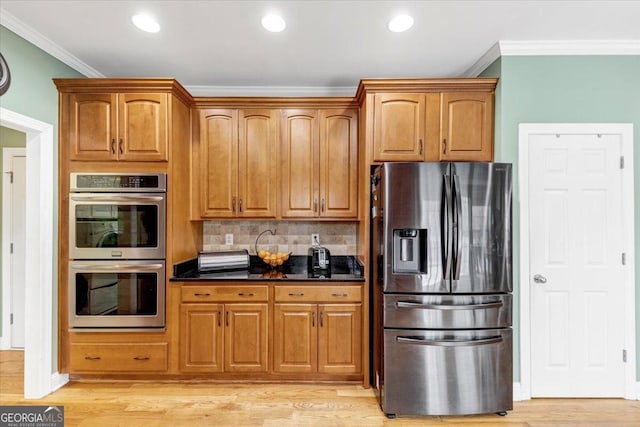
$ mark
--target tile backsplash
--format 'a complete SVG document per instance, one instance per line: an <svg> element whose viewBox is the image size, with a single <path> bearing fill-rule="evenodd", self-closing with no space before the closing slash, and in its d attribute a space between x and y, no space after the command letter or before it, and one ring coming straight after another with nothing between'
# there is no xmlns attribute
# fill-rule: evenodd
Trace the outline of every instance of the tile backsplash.
<svg viewBox="0 0 640 427"><path fill-rule="evenodd" d="M308 249L311 245L311 235L317 233L320 238L320 245L329 249L332 255L354 255L356 251L356 223L343 223L287 221L204 221L203 226L203 250L209 251L247 249L251 255L255 255L254 245L259 234L268 229L275 230L275 236L265 232L258 241L258 250L264 249L273 252L290 252L294 255L307 255ZM225 245L225 234L233 234L234 245Z"/></svg>

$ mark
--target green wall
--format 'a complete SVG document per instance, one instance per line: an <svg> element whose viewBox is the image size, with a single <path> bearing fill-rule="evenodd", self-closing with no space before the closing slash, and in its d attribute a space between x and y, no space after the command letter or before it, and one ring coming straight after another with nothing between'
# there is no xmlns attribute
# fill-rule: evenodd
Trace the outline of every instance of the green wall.
<svg viewBox="0 0 640 427"><path fill-rule="evenodd" d="M11 85L8 91L0 97L0 106L11 111L54 125L54 143L57 147L58 97L57 90L51 78L64 77L82 77L84 76L68 66L25 40L4 27L0 25L0 51L7 62L11 73ZM54 256L53 299L52 323L53 331L53 361L52 372L57 371L57 234L55 232L53 252ZM55 174L52 184L54 191L54 224L57 224L57 174ZM54 166L54 171L57 171L57 148L53 148L54 156L52 160Z"/></svg>
<svg viewBox="0 0 640 427"><path fill-rule="evenodd" d="M518 174L518 124L526 123L632 123L634 127L634 183L637 195L640 187L640 56L505 56L497 60L483 72L482 76L495 76L500 78L496 99L496 141L495 160L514 163L514 284L514 298L519 302L519 199L517 178ZM640 379L640 272L636 270L636 354L637 378ZM635 266L640 265L640 197L635 196ZM519 303L514 310L514 360L519 360ZM514 363L514 380L520 381L520 363Z"/></svg>

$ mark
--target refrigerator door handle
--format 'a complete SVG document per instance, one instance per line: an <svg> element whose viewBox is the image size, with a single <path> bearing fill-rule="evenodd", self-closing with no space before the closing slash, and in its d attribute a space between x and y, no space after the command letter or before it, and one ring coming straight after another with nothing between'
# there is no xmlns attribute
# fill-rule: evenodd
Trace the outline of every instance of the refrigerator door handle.
<svg viewBox="0 0 640 427"><path fill-rule="evenodd" d="M448 281L451 277L451 261L452 243L451 245L452 232L451 228L452 226L450 206L451 196L451 185L447 175L443 175L444 189L442 204L441 229L441 250L444 255L443 264L443 278Z"/></svg>
<svg viewBox="0 0 640 427"><path fill-rule="evenodd" d="M459 280L461 267L462 247L460 240L462 225L461 218L462 218L461 195L459 181L457 175L454 175L454 185L453 190L455 198L455 212L456 216L453 222L456 231L455 242L455 250L456 252L454 260L454 280Z"/></svg>
<svg viewBox="0 0 640 427"><path fill-rule="evenodd" d="M473 340L433 340L416 337L406 337L398 336L395 340L399 343L413 344L433 346L446 347L478 346L499 343L503 343L503 338L499 336Z"/></svg>
<svg viewBox="0 0 640 427"><path fill-rule="evenodd" d="M417 302L405 301L396 301L396 307L401 308L418 308L422 309L445 310L464 310L487 309L500 308L504 305L502 301L492 302L488 303L472 304L426 304Z"/></svg>

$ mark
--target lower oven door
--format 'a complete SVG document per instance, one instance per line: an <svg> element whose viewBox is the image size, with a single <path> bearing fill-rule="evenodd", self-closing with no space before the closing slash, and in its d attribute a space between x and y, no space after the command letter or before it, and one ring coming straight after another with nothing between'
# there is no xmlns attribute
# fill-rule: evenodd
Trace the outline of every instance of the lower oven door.
<svg viewBox="0 0 640 427"><path fill-rule="evenodd" d="M381 381L381 407L386 414L407 415L456 415L500 412L512 409L512 329L499 329L444 331L406 330L384 329L384 369Z"/></svg>
<svg viewBox="0 0 640 427"><path fill-rule="evenodd" d="M71 328L155 328L164 327L165 319L165 260L153 260L151 261L75 261L69 263L69 320Z"/></svg>

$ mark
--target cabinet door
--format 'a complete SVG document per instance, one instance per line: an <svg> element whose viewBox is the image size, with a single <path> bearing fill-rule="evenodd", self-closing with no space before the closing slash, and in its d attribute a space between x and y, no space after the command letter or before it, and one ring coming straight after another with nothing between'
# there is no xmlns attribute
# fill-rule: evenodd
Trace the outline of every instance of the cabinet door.
<svg viewBox="0 0 640 427"><path fill-rule="evenodd" d="M236 216L237 174L237 123L237 114L236 110L218 109L201 110L200 124L201 164L200 178L202 217L232 217Z"/></svg>
<svg viewBox="0 0 640 427"><path fill-rule="evenodd" d="M274 304L273 346L274 358L274 372L287 373L303 373L316 372L317 368L317 304Z"/></svg>
<svg viewBox="0 0 640 427"><path fill-rule="evenodd" d="M470 92L468 93L443 93L442 98L442 117L441 122L442 136L441 141L442 147L440 159L448 161L492 161L493 157L493 93L482 93Z"/></svg>
<svg viewBox="0 0 640 427"><path fill-rule="evenodd" d="M320 205L320 216L338 218L357 218L358 212L358 149L357 126L357 110L350 109L346 110L320 110L320 179L319 183Z"/></svg>
<svg viewBox="0 0 640 427"><path fill-rule="evenodd" d="M119 111L118 120L118 156L120 160L133 161L167 161L168 131L167 111L168 107L168 94L128 93L118 95L118 107Z"/></svg>
<svg viewBox="0 0 640 427"><path fill-rule="evenodd" d="M425 114L425 98L423 94L400 93L383 93L375 95L374 104L374 161L421 161L424 157L425 134L424 130Z"/></svg>
<svg viewBox="0 0 640 427"><path fill-rule="evenodd" d="M277 113L272 110L246 110L239 113L239 144L238 167L239 173L238 216L245 217L265 217L276 218L277 169L277 160L276 156L277 146Z"/></svg>
<svg viewBox="0 0 640 427"><path fill-rule="evenodd" d="M268 304L262 303L260 304L225 304L225 372L267 372L268 368Z"/></svg>
<svg viewBox="0 0 640 427"><path fill-rule="evenodd" d="M180 334L180 369L185 372L223 372L223 334L222 317L224 309L223 304L181 304Z"/></svg>
<svg viewBox="0 0 640 427"><path fill-rule="evenodd" d="M282 170L281 187L281 214L283 218L305 218L317 216L319 207L317 182L319 173L318 144L318 116L316 110L283 110L283 119L280 157Z"/></svg>
<svg viewBox="0 0 640 427"><path fill-rule="evenodd" d="M336 374L360 373L362 361L362 325L361 304L325 304L318 307L320 326L318 330L318 372Z"/></svg>
<svg viewBox="0 0 640 427"><path fill-rule="evenodd" d="M70 160L115 160L117 156L116 113L116 94L69 94L69 128Z"/></svg>

